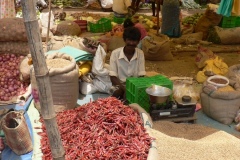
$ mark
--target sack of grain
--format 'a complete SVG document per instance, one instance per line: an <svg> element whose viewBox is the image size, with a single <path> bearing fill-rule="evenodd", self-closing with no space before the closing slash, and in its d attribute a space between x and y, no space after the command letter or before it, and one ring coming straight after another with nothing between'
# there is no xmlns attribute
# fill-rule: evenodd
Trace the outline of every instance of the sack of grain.
<svg viewBox="0 0 240 160"><path fill-rule="evenodd" d="M235 64L237 65L230 66L227 74L228 79L229 79L236 89L236 90L240 91L240 64Z"/></svg>
<svg viewBox="0 0 240 160"><path fill-rule="evenodd" d="M1 28L0 37L0 41L8 42L9 41L22 41L26 42L28 41L27 38L26 30L24 25L24 21L23 18L2 18L4 19L0 19L0 30Z"/></svg>
<svg viewBox="0 0 240 160"><path fill-rule="evenodd" d="M203 36L203 33L202 32L198 32L196 33L186 34L181 36L180 38L173 38L173 42L179 44L187 44L187 45L191 44L195 44L202 40Z"/></svg>
<svg viewBox="0 0 240 160"><path fill-rule="evenodd" d="M125 45L125 43L122 37L114 36L112 36L108 42L107 44L108 48L108 51L112 51L118 48L126 46Z"/></svg>
<svg viewBox="0 0 240 160"><path fill-rule="evenodd" d="M22 61L20 64L19 68L20 80L24 82L30 82L30 70L32 66L33 65L29 64L29 58L26 56Z"/></svg>
<svg viewBox="0 0 240 160"><path fill-rule="evenodd" d="M81 33L81 29L78 24L72 21L68 20L64 21L62 21L51 29L51 30L53 34L53 35L60 36L64 35L71 36L79 36Z"/></svg>
<svg viewBox="0 0 240 160"><path fill-rule="evenodd" d="M218 14L214 11L214 8L211 8L209 5L205 12L203 16L200 18L199 19L194 29L195 32L203 32L203 40L206 40L208 36L209 32L209 28L212 26L216 26L221 22L222 16Z"/></svg>
<svg viewBox="0 0 240 160"><path fill-rule="evenodd" d="M219 122L227 125L231 124L236 116L238 111L240 108L240 91L232 90L228 88L224 89L217 89L214 87L205 83L206 84L203 84L202 92L200 96L201 98L201 102L203 110L203 111L206 115Z"/></svg>
<svg viewBox="0 0 240 160"><path fill-rule="evenodd" d="M82 39L84 39L80 37L64 36L52 36L50 41L48 43L48 50L58 50L66 46L70 46L78 49L86 51L85 50L84 46L82 46Z"/></svg>
<svg viewBox="0 0 240 160"><path fill-rule="evenodd" d="M29 54L29 47L28 42L22 42L18 41L20 42L0 42L0 54L3 53L11 53L25 55Z"/></svg>
<svg viewBox="0 0 240 160"><path fill-rule="evenodd" d="M79 74L78 72L79 70L78 66L75 61L72 57L66 54L56 52L58 53L53 53L46 56L46 60L47 66L49 70L49 74L51 87L53 102L55 110L55 112L60 112L64 110L75 108L78 99L79 91L79 84L78 80ZM33 68L31 71L31 77L32 93L34 101L35 106L39 111L40 109L39 97L35 74Z"/></svg>
<svg viewBox="0 0 240 160"><path fill-rule="evenodd" d="M22 155L27 153L33 150L33 147L30 135L27 124L25 120L23 112L13 111L12 111L8 113L2 118L1 125L1 126L4 132L7 144L12 150L12 151L18 155Z"/></svg>
<svg viewBox="0 0 240 160"><path fill-rule="evenodd" d="M144 53L145 57L146 60L159 61L169 61L173 60L173 56L170 49L170 41L168 39L164 39L160 40L161 39L155 39L154 37L150 37L142 40L142 49Z"/></svg>
<svg viewBox="0 0 240 160"><path fill-rule="evenodd" d="M240 33L240 27L230 28L223 28L216 26L214 26L214 27L210 29L208 37L208 41L218 44L227 44L225 45L232 44L240 44L240 36L239 31Z"/></svg>

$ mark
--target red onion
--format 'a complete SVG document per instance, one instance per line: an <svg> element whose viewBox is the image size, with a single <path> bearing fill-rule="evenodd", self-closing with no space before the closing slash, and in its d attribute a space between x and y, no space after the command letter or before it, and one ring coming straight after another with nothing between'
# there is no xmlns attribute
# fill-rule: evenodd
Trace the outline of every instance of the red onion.
<svg viewBox="0 0 240 160"><path fill-rule="evenodd" d="M29 84L24 84L20 81L19 70L18 66L19 68L20 63L24 57L25 56L20 56L13 54L1 54L0 57L0 101L6 101L10 100L15 96L19 95L20 93L24 93L28 85Z"/></svg>

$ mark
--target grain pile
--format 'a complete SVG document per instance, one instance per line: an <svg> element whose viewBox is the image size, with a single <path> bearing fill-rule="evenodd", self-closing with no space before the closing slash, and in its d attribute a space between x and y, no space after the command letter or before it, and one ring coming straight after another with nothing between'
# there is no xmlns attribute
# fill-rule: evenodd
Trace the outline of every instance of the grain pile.
<svg viewBox="0 0 240 160"><path fill-rule="evenodd" d="M237 138L223 131L219 131L215 129L200 125L196 124L180 124L164 121L166 122L154 122L153 129L149 129L150 134L156 139L158 150L159 155L161 158L161 160L193 160L191 159L198 160L236 160L240 158L240 154L239 150L240 146L240 139Z"/></svg>
<svg viewBox="0 0 240 160"><path fill-rule="evenodd" d="M62 68L71 64L71 61L64 59L60 58L57 58L53 59L46 59L46 63L49 69L50 68Z"/></svg>

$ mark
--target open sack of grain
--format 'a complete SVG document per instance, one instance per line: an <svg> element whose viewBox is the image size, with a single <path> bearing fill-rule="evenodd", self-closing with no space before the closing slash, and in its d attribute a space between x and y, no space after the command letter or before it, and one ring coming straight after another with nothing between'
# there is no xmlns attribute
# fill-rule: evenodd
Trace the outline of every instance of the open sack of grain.
<svg viewBox="0 0 240 160"><path fill-rule="evenodd" d="M157 149L160 156L160 158L154 160L170 160L168 159L175 160L235 160L239 159L240 155L239 149L240 145L240 139L223 131L221 131L205 126L197 124L183 124L175 123L167 121L155 121L153 124L153 128L148 129L150 136L156 138Z"/></svg>
<svg viewBox="0 0 240 160"><path fill-rule="evenodd" d="M79 72L78 66L76 63L75 59L68 55L64 53L57 52L50 54L46 55L46 63L49 71L49 75L52 95L55 112L59 112L64 110L71 109L76 107L79 93L78 88L79 88L78 77L79 75L78 70ZM39 98L39 90L36 79L37 75L35 75L34 68L32 68L30 72L33 100L34 98L35 107L41 112L41 108Z"/></svg>
<svg viewBox="0 0 240 160"><path fill-rule="evenodd" d="M211 84L207 82L214 76L208 78L208 81L203 84L202 91L200 95L203 112L208 116L217 121L224 124L228 125L232 123L237 115L238 112L240 108L240 92L237 87L236 89L233 82L228 83L226 77L217 75L219 76L214 79L213 78ZM220 77L224 77L225 78L220 78ZM219 84L217 85L219 86L215 85L214 84ZM222 82L225 81L224 83ZM227 85L222 85L225 84Z"/></svg>

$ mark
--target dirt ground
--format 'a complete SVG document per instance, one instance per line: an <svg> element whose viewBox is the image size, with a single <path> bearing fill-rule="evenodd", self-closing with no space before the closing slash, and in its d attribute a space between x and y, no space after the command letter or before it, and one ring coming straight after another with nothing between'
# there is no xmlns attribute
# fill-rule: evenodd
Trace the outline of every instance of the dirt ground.
<svg viewBox="0 0 240 160"><path fill-rule="evenodd" d="M172 44L171 46L171 50L174 57L174 61L150 61L146 60L146 71L154 71L164 75L168 77L176 76L183 77L190 77L195 78L198 71L200 71L196 65L195 62L195 58L198 52L197 49L198 45L184 46L182 46L183 50L176 51L175 49L176 45ZM210 49L218 56L223 59L223 63L224 61L229 67L236 64L239 64L240 60L240 45L213 45L215 44L208 46L203 46Z"/></svg>

